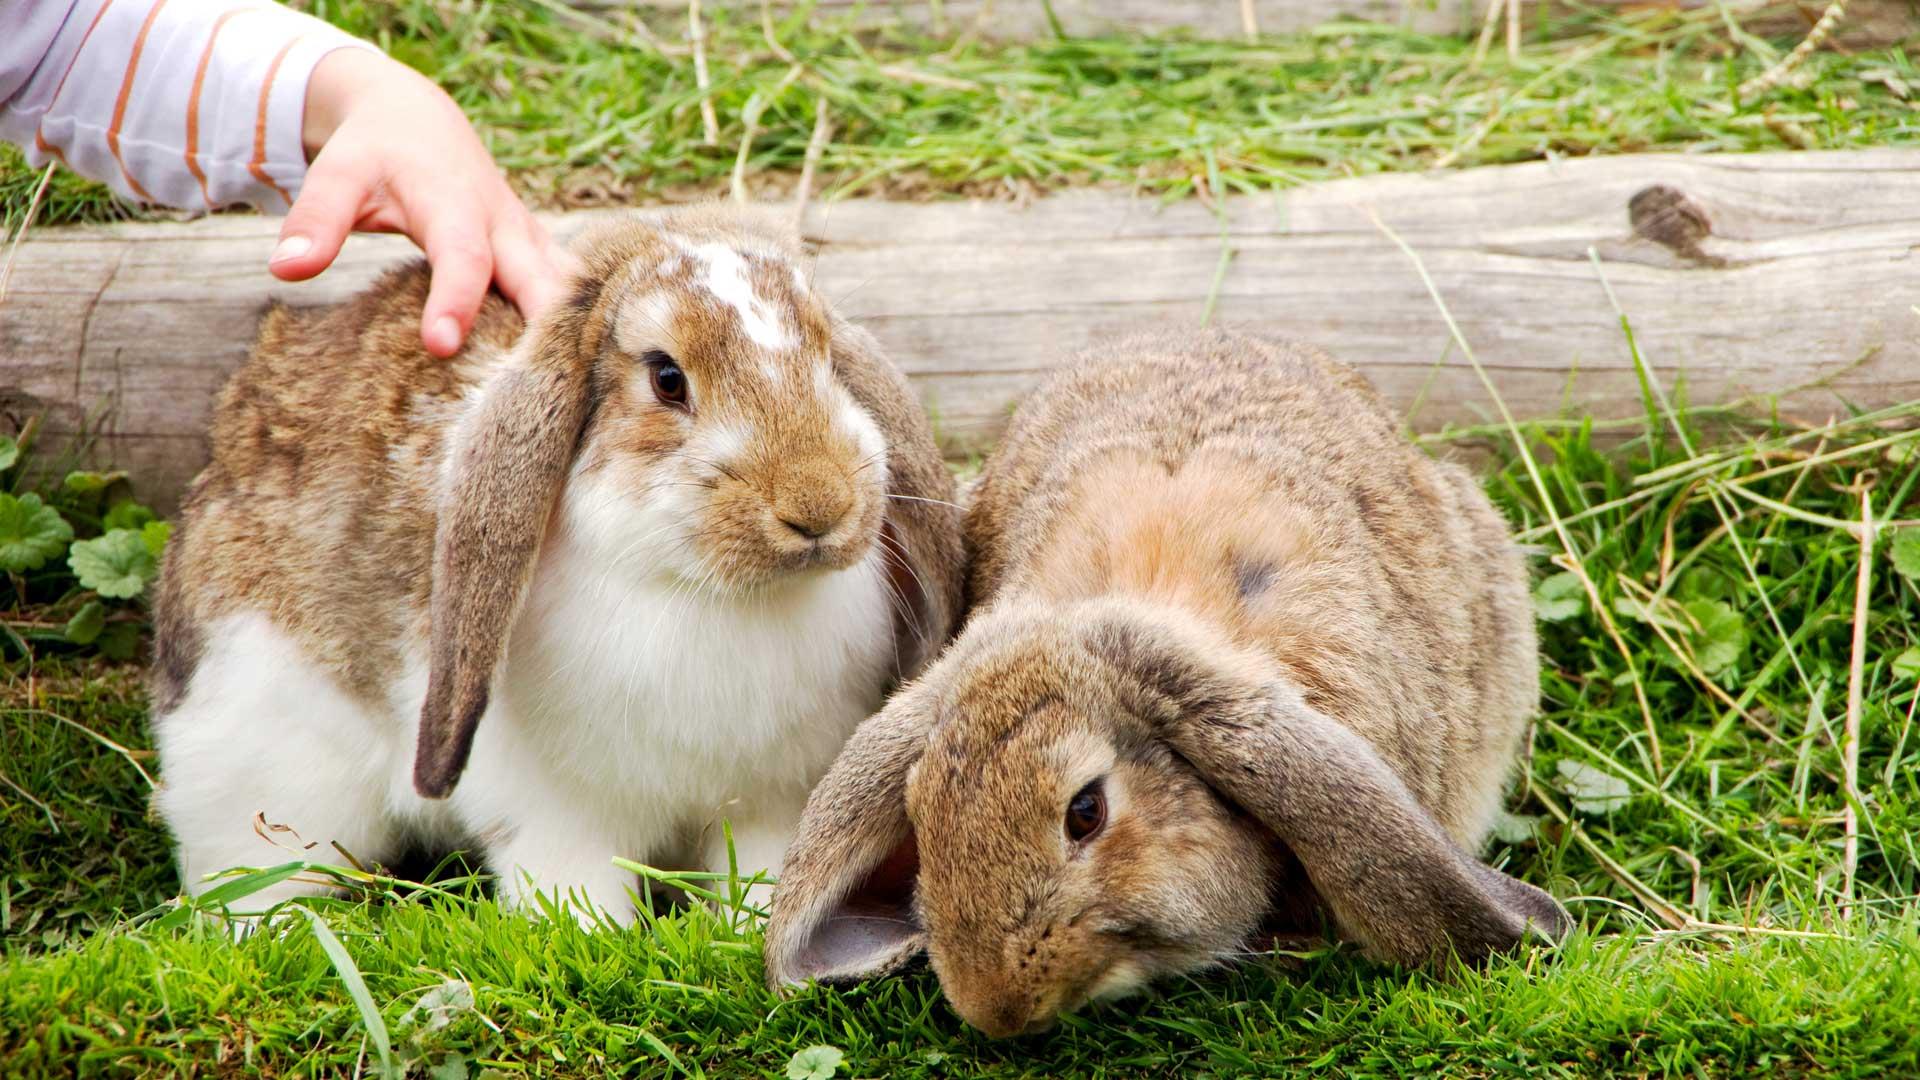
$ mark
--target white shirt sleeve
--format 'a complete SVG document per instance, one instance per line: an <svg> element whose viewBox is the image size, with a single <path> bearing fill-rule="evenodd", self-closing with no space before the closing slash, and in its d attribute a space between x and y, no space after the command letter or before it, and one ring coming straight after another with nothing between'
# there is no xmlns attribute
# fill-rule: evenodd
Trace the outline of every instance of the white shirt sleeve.
<svg viewBox="0 0 1920 1080"><path fill-rule="evenodd" d="M306 89L313 69L327 53L342 47L374 48L325 23L264 0L0 0L0 137L24 147L34 167L55 158L82 175L104 181L125 198L175 207L205 209L240 202L283 213L297 196L308 167L302 142Z"/></svg>

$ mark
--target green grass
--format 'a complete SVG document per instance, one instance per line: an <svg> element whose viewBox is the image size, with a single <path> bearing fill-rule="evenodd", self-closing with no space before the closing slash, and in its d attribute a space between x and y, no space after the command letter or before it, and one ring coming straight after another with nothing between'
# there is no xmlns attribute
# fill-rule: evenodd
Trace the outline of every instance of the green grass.
<svg viewBox="0 0 1920 1080"><path fill-rule="evenodd" d="M1877 520L1920 514L1920 403L1814 427L1785 419L1717 425L1717 434L1657 435L1602 449L1578 419L1526 426L1541 482L1508 450L1487 484L1525 536L1593 580L1629 652L1623 654L1576 584L1539 560L1547 684L1526 782L1490 859L1561 897L1584 925L1574 941L1443 980L1367 965L1343 948L1263 961L1172 985L1151 998L1094 1010L1042 1039L990 1044L958 1023L926 973L778 1002L762 989L753 921L691 909L629 931L594 931L501 913L472 875L444 872L432 890L382 878L310 907L344 949L336 963L306 918L233 944L213 912L177 904L163 831L142 814L146 790L132 759L102 740L142 748L138 692L126 668L49 655L10 683L0 768L17 786L1 803L0 1059L17 1074L207 1072L333 1075L374 1068L380 1057L342 972L361 979L398 1065L546 1075L777 1075L800 1048L825 1043L846 1052L848 1075L1232 1075L1293 1069L1323 1075L1664 1074L1900 1075L1920 1072L1920 910L1917 905L1920 740L1913 731L1920 647L1920 529L1885 533L1872 553L1857 695L1848 688L1862 545L1847 527L1870 490ZM1844 858L1845 715L1858 705L1858 853L1850 884ZM428 993L445 1006L434 1023L414 1007ZM1559 518L1575 554L1567 559L1551 519Z"/></svg>
<svg viewBox="0 0 1920 1080"><path fill-rule="evenodd" d="M52 660L36 667L30 691L23 666L13 663L5 700L0 703L0 938L8 955L53 949L115 925L121 917L142 912L172 895L178 888L177 876L167 862L164 830L145 813L149 788L139 770L152 771L145 724L145 704L137 669L126 665ZM111 750L102 739L130 749L130 755Z"/></svg>
<svg viewBox="0 0 1920 1080"><path fill-rule="evenodd" d="M1239 1075L1294 1070L1322 1075L1478 1075L1562 1072L1869 1075L1915 1069L1920 1045L1909 1007L1920 984L1920 939L1912 922L1885 927L1866 940L1751 941L1732 946L1584 938L1558 956L1445 983L1360 967L1349 955L1315 957L1293 973L1261 965L1174 986L1165 994L1076 1015L1048 1037L994 1044L965 1029L943 1006L930 977L895 979L848 992L811 991L781 1003L761 989L752 945L708 919L680 917L649 931L587 934L568 922L530 923L484 905L446 904L323 910L381 1007L396 1061L425 1070L455 1060L508 1073L779 1075L795 1051L824 1043L844 1050L853 1076ZM359 1016L304 919L235 947L219 928L115 936L10 970L0 981L0 1010L18 1027L0 1046L15 1073L248 1071L342 1076L378 1063ZM448 1004L436 1029L414 1007L429 993Z"/></svg>
<svg viewBox="0 0 1920 1080"><path fill-rule="evenodd" d="M179 903L164 830L146 815L150 761L138 672L35 636L33 663L9 662L0 691L0 1075L378 1074L382 1030L394 1062L418 1075L780 1075L799 1049L837 1046L851 1076L1623 1074L1920 1075L1920 735L1920 527L1884 535L1871 553L1867 603L1856 606L1862 490L1878 519L1920 516L1920 404L1865 417L1745 420L1680 404L1687 438L1651 391L1647 426L1598 432L1576 417L1525 425L1537 481L1504 428L1445 434L1497 446L1488 489L1536 545L1546 687L1529 766L1490 859L1563 898L1584 926L1572 942L1441 980L1367 965L1345 949L1252 963L1076 1017L1043 1039L990 1044L958 1023L926 973L778 1002L763 990L752 921L688 909L633 930L598 932L501 913L472 875L440 869L431 888L378 877L236 945L212 912ZM522 189L551 204L602 202L723 187L739 152L748 101L766 103L747 157L749 178L771 188L799 167L822 99L836 131L822 162L829 193L1015 192L1072 183L1123 183L1175 198L1217 185L1246 192L1342 174L1633 150L1885 145L1910 141L1916 113L1895 87L1915 73L1901 50L1813 57L1808 82L1735 107L1731 88L1772 59L1765 45L1734 46L1719 16L1585 15L1537 30L1517 63L1496 54L1475 69L1470 43L1352 25L1246 44L1095 40L990 47L784 21L777 35L805 68L776 96L790 69L752 26L716 22L711 45L718 142L705 146L691 63L608 23L589 25L539 6L410 2L310 5L440 79L468 109ZM97 187L57 174L41 222L97 220L120 213ZM11 230L37 177L0 151L0 195ZM1856 858L1846 861L1849 707L1857 714ZM32 608L0 613L10 628L46 620Z"/></svg>
<svg viewBox="0 0 1920 1080"><path fill-rule="evenodd" d="M1477 66L1473 41L1353 23L1248 42L1077 39L1006 45L893 31L856 31L801 8L779 20L775 37L800 68L775 53L752 15L710 19L710 90L703 95L684 47L684 18L644 37L611 16L568 15L545 3L313 0L308 9L373 40L438 81L461 103L522 190L543 205L580 205L724 190L742 147L749 108L763 110L746 154L746 176L769 194L792 184L824 102L834 133L824 149L822 194L1020 194L1067 184L1107 182L1176 196L1201 190L1210 174L1230 190L1255 191L1344 175L1642 150L1739 151L1806 147L1841 148L1911 143L1920 126L1907 90L1920 79L1904 49L1815 53L1792 84L1738 105L1733 90L1791 45L1734 34L1718 12L1587 13L1535 25L1517 61L1498 48ZM63 176L51 193L43 222L90 220L118 213L97 188ZM12 151L0 151L0 195L12 230L32 181ZM699 105L704 95L714 105L718 137L709 145Z"/></svg>

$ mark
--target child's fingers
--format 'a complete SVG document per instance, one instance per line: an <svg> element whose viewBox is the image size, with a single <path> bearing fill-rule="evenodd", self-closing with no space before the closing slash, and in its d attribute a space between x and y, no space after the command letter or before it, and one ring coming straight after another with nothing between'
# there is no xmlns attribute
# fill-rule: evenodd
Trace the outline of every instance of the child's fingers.
<svg viewBox="0 0 1920 1080"><path fill-rule="evenodd" d="M574 267L569 253L553 244L537 221L523 212L517 221L509 222L496 230L494 238L494 274L502 293L517 306L527 320L533 320L562 298Z"/></svg>
<svg viewBox="0 0 1920 1080"><path fill-rule="evenodd" d="M492 280L494 269L492 249L486 238L482 215L472 207L449 208L438 215L420 239L431 267L431 284L422 319L422 340L429 352L438 357L450 357L460 346Z"/></svg>
<svg viewBox="0 0 1920 1080"><path fill-rule="evenodd" d="M284 280L295 281L314 277L330 265L362 213L376 177L370 164L353 160L350 155L329 155L324 148L310 169L299 196L284 220L278 243L268 262L271 273Z"/></svg>

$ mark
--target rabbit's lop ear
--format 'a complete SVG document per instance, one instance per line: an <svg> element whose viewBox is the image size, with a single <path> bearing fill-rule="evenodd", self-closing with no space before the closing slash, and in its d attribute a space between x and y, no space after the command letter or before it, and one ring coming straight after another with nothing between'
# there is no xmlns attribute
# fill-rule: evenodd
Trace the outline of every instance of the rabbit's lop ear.
<svg viewBox="0 0 1920 1080"><path fill-rule="evenodd" d="M1415 967L1443 962L1450 950L1470 963L1516 946L1532 927L1556 941L1570 928L1567 914L1549 894L1483 865L1454 842L1364 739L1307 704L1297 689L1282 680L1248 680L1225 671L1170 632L1116 618L1089 629L1088 647L1132 678L1150 702L1161 737L1224 797L1261 822L1292 849L1341 928L1377 958Z"/></svg>
<svg viewBox="0 0 1920 1080"><path fill-rule="evenodd" d="M413 776L416 792L430 799L450 795L466 766L478 722L488 705L492 681L525 594L538 551L589 416L590 353L583 338L583 306L563 305L528 330L502 372L492 378L474 409L455 426L447 451L452 463L438 513L432 569L429 682L420 720Z"/></svg>
<svg viewBox="0 0 1920 1080"><path fill-rule="evenodd" d="M858 728L828 773L811 794L775 890L765 946L768 984L777 991L811 981L845 981L885 974L904 966L925 948L925 935L911 906L919 861L906 807L907 777L923 752L934 720L924 682L907 688Z"/></svg>
<svg viewBox="0 0 1920 1080"><path fill-rule="evenodd" d="M958 568L963 562L952 480L938 451L924 411L904 376L881 352L878 344L866 330L837 321L830 346L835 375L881 430L887 445L887 506L878 541L894 610L896 678L909 679L946 641L960 603Z"/></svg>

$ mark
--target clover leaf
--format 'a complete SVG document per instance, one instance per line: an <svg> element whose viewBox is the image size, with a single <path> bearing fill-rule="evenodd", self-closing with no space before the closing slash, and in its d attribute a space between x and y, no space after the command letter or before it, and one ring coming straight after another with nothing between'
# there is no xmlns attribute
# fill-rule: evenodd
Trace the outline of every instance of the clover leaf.
<svg viewBox="0 0 1920 1080"><path fill-rule="evenodd" d="M149 521L140 530L140 535L148 550L156 561L160 559L170 538L172 529L171 523L163 521Z"/></svg>
<svg viewBox="0 0 1920 1080"><path fill-rule="evenodd" d="M138 530L156 519L156 515L147 507L131 500L123 500L110 508L102 518L102 530L125 529Z"/></svg>
<svg viewBox="0 0 1920 1080"><path fill-rule="evenodd" d="M1561 759L1556 766L1558 785L1571 799L1576 809L1583 814L1601 814L1626 804L1632 798L1632 789L1628 782L1612 773L1573 759Z"/></svg>
<svg viewBox="0 0 1920 1080"><path fill-rule="evenodd" d="M805 1048L793 1055L786 1068L786 1074L789 1080L831 1080L844 1060L844 1053L836 1047L825 1045L816 1045Z"/></svg>
<svg viewBox="0 0 1920 1080"><path fill-rule="evenodd" d="M67 561L81 585L109 598L128 599L138 596L158 572L157 562L140 533L129 529L115 529L96 539L74 542Z"/></svg>
<svg viewBox="0 0 1920 1080"><path fill-rule="evenodd" d="M1496 839L1508 845L1518 845L1528 843L1535 839L1537 830L1543 819L1535 815L1517 814L1503 809L1497 813L1493 823L1493 833Z"/></svg>
<svg viewBox="0 0 1920 1080"><path fill-rule="evenodd" d="M92 644L103 655L113 660L122 661L132 660L137 650L140 640L140 626L133 622L110 622Z"/></svg>
<svg viewBox="0 0 1920 1080"><path fill-rule="evenodd" d="M1920 581L1920 528L1908 527L1897 530L1894 534L1891 551L1892 562L1897 572L1910 579Z"/></svg>
<svg viewBox="0 0 1920 1080"><path fill-rule="evenodd" d="M1541 581L1534 589L1533 602L1537 618L1549 622L1560 622L1582 614L1586 606L1585 591L1579 575L1569 571L1554 574Z"/></svg>
<svg viewBox="0 0 1920 1080"><path fill-rule="evenodd" d="M97 600L92 600L83 605L68 622L63 630L66 639L76 645L85 645L93 643L100 636L106 625L104 604Z"/></svg>
<svg viewBox="0 0 1920 1080"><path fill-rule="evenodd" d="M1690 600L1682 605L1698 627L1691 632L1693 651L1702 671L1708 675L1718 675L1737 665L1747 652L1748 632L1743 617L1723 600Z"/></svg>
<svg viewBox="0 0 1920 1080"><path fill-rule="evenodd" d="M123 471L102 472L81 470L68 472L64 479L64 486L69 493L80 496L97 495L113 484L126 478L127 474Z"/></svg>
<svg viewBox="0 0 1920 1080"><path fill-rule="evenodd" d="M12 573L36 570L65 549L73 535L72 527L51 507L46 506L36 494L17 496L0 493L0 570Z"/></svg>
<svg viewBox="0 0 1920 1080"><path fill-rule="evenodd" d="M1920 647L1909 647L1895 657L1892 663L1892 670L1895 676L1904 679L1912 679L1920 676Z"/></svg>

